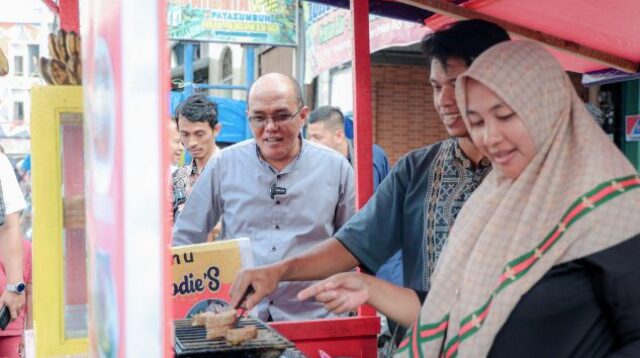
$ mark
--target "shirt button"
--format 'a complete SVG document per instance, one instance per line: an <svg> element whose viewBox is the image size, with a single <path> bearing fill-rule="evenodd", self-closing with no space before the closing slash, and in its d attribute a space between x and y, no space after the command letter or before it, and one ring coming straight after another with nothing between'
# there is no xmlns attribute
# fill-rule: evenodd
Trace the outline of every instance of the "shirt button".
<svg viewBox="0 0 640 358"><path fill-rule="evenodd" d="M275 225L276 230L277 229L280 229L280 226L279 225Z"/></svg>
<svg viewBox="0 0 640 358"><path fill-rule="evenodd" d="M276 251L276 247L274 246L270 249L274 252Z"/></svg>
<svg viewBox="0 0 640 358"><path fill-rule="evenodd" d="M276 200L276 205L279 205L280 203L279 199L277 202Z"/></svg>
<svg viewBox="0 0 640 358"><path fill-rule="evenodd" d="M274 303L275 302L271 300L270 302L269 300L269 305L273 305Z"/></svg>

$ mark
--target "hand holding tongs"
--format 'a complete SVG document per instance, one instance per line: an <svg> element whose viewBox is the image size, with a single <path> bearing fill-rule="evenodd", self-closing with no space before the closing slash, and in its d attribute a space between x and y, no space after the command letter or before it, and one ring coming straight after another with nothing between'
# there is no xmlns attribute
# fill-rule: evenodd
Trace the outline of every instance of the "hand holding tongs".
<svg viewBox="0 0 640 358"><path fill-rule="evenodd" d="M246 289L244 293L242 295L238 303L234 308L235 309L236 309L238 313L238 317L240 317L244 315L246 309L245 309L244 305L248 296L254 293L255 291L252 285L249 285Z"/></svg>

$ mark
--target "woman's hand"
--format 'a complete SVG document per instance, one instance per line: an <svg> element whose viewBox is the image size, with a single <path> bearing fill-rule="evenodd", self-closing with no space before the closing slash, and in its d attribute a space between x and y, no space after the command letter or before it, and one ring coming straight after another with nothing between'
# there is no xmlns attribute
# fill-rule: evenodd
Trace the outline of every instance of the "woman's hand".
<svg viewBox="0 0 640 358"><path fill-rule="evenodd" d="M414 322L420 311L421 303L416 292L412 289L400 287L370 275L357 272L345 272L334 275L299 292L297 296L300 301L313 297L319 302L323 303L326 309L336 314L352 311L361 305L367 303L391 319L408 328Z"/></svg>
<svg viewBox="0 0 640 358"><path fill-rule="evenodd" d="M361 305L368 302L370 297L369 292L368 275L363 274L356 272L346 272L334 275L299 292L297 296L299 300L305 300L313 297L317 301L323 304L326 309L336 314L340 314L352 311Z"/></svg>
<svg viewBox="0 0 640 358"><path fill-rule="evenodd" d="M25 295L7 291L5 290L0 297L0 307L5 306L8 308L11 316L11 321L15 320L19 315L22 309L25 304Z"/></svg>

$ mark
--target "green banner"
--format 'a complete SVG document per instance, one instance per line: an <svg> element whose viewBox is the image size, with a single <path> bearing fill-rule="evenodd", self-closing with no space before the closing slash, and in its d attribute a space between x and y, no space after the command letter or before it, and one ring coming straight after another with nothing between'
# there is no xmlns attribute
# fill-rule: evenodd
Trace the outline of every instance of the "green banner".
<svg viewBox="0 0 640 358"><path fill-rule="evenodd" d="M170 40L183 40L251 44L263 44L283 46L295 46L297 42L297 0L261 0L229 1L221 0L199 1L169 0L168 7L168 31Z"/></svg>

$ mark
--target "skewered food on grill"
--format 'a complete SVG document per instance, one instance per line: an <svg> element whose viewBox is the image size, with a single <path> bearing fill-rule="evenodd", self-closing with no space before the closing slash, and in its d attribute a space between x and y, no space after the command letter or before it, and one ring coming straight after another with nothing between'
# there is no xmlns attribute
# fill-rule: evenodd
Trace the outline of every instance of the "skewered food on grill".
<svg viewBox="0 0 640 358"><path fill-rule="evenodd" d="M219 326L215 327L208 327L206 330L206 338L212 340L210 339L215 339L225 337L230 329L230 326Z"/></svg>
<svg viewBox="0 0 640 358"><path fill-rule="evenodd" d="M237 310L230 310L211 315L205 316L205 325L207 328L211 327L230 326L234 324L237 320Z"/></svg>
<svg viewBox="0 0 640 358"><path fill-rule="evenodd" d="M206 317L211 316L215 314L215 312L207 311L205 311L193 316L191 320L191 325L194 326L205 326L206 321Z"/></svg>
<svg viewBox="0 0 640 358"><path fill-rule="evenodd" d="M257 327L254 325L248 325L241 328L233 329L229 329L226 334L225 338L229 344L234 345L238 345L248 340L253 339L257 337Z"/></svg>
<svg viewBox="0 0 640 358"><path fill-rule="evenodd" d="M257 334L255 338L244 341L240 344L233 345L223 337L208 339L207 336L206 328L201 326L192 326L192 320L175 320L175 346L176 358L215 357L237 358L258 357L289 357L290 355L282 353L287 349L293 349L294 345L279 333L261 321L253 317L239 317L237 321L233 324L232 328L238 328L251 325L257 327ZM292 357L301 357L304 355L292 355Z"/></svg>

